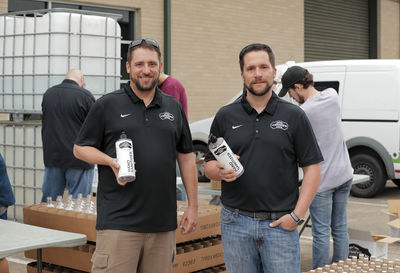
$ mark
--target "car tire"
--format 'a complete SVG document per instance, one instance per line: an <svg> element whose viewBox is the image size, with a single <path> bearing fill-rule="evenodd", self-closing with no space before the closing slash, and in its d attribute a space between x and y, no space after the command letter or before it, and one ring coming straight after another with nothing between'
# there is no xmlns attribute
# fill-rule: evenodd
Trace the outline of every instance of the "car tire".
<svg viewBox="0 0 400 273"><path fill-rule="evenodd" d="M373 197L383 190L386 184L386 180L383 166L379 160L375 157L369 154L356 154L351 157L351 163L353 167L355 174L362 174L370 176L370 180L365 182L353 185L351 190L351 194L356 197L369 198Z"/></svg>
<svg viewBox="0 0 400 273"><path fill-rule="evenodd" d="M197 164L197 161L201 159L202 158L204 158L207 151L207 145L198 143L193 145L195 156L197 172L198 172L198 181L201 182L207 182L211 181L205 176L204 166L204 163L201 163Z"/></svg>

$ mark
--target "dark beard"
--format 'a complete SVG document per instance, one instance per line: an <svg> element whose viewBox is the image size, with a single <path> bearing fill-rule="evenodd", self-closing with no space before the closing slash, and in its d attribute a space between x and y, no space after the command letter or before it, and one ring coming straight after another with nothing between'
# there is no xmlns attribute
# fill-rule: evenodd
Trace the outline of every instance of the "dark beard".
<svg viewBox="0 0 400 273"><path fill-rule="evenodd" d="M267 85L265 89L260 93L256 93L253 88L252 88L248 86L244 83L245 88L252 94L256 96L263 96L268 93L271 89L274 83L270 84L272 85Z"/></svg>
<svg viewBox="0 0 400 273"><path fill-rule="evenodd" d="M157 86L158 82L158 78L156 78L156 80L155 78L149 87L144 87L138 82L140 81L136 81L132 79L132 81L135 85L138 91L143 92L147 92L151 91Z"/></svg>

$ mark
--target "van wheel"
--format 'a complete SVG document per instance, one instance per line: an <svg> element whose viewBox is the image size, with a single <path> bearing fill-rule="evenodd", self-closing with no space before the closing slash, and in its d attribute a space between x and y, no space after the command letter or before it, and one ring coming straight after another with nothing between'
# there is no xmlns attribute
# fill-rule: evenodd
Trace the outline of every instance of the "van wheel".
<svg viewBox="0 0 400 273"><path fill-rule="evenodd" d="M198 175L198 181L201 182L208 182L210 181L205 175L204 167L204 163L201 163L197 164L197 161L205 157L205 154L207 150L207 146L203 144L198 143L193 145L195 156L196 164Z"/></svg>
<svg viewBox="0 0 400 273"><path fill-rule="evenodd" d="M385 187L386 181L384 173L382 164L374 157L368 154L357 154L351 157L351 163L353 167L355 174L362 174L370 176L370 180L365 182L353 185L351 190L351 194L356 197L368 198L373 197L379 193Z"/></svg>

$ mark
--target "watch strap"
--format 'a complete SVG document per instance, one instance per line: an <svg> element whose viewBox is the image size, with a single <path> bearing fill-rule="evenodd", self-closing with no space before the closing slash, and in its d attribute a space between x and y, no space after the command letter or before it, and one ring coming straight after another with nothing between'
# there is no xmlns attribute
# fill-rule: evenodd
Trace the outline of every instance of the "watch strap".
<svg viewBox="0 0 400 273"><path fill-rule="evenodd" d="M297 224L299 225L303 223L304 220L303 219L298 217L294 212L293 210L290 214L293 219L296 223Z"/></svg>

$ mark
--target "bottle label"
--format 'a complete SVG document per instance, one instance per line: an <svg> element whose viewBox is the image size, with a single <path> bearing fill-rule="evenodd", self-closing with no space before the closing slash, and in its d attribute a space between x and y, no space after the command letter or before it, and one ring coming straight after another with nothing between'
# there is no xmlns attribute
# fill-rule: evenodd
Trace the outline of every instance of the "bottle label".
<svg viewBox="0 0 400 273"><path fill-rule="evenodd" d="M242 174L244 170L243 167L240 162L236 157L227 144L221 137L218 142L219 146L212 148L212 145L209 146L210 150L216 158L221 164L223 164L226 169L233 169L238 177Z"/></svg>
<svg viewBox="0 0 400 273"><path fill-rule="evenodd" d="M122 139L124 140L118 140L116 143L116 149L117 159L120 166L119 172L118 175L119 180L123 182L130 182L135 180L133 146L131 141L127 139Z"/></svg>

